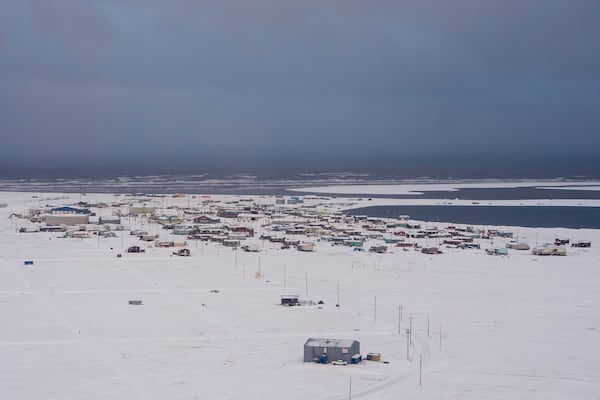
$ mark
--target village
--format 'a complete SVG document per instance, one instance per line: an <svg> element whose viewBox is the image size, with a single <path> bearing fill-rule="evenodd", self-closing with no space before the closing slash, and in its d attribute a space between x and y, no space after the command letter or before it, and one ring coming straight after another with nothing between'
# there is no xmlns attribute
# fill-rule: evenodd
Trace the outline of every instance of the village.
<svg viewBox="0 0 600 400"><path fill-rule="evenodd" d="M22 323L3 325L0 349L32 348L9 374L11 385L18 385L30 365L39 365L38 375L54 364L47 359L59 346L68 352L83 352L84 361L66 355L70 369L89 362L103 372L87 383L104 387L115 380L111 390L115 398L152 398L150 393L137 394L132 381L154 389L162 398L188 398L191 392L222 393L232 373L238 385L225 390L234 397L266 376L275 376L263 392L295 398L342 398L350 379L354 396L384 395L389 388L438 392L437 385L445 385L437 373L461 381L460 371L485 357L495 357L488 370L499 375L513 367L527 374L539 367L538 352L550 345L544 340L533 342L542 328L550 343L557 340L554 329L567 315L584 329L569 332L569 343L589 334L586 327L598 320L577 304L593 304L587 287L595 253L593 230L471 226L449 222L414 221L407 214L383 219L350 213L352 209L375 201L358 198L315 196L161 195L8 193L3 201L2 247L7 256L0 264L3 279L1 310ZM560 304L561 297L554 298L558 285L582 289L579 303ZM506 347L489 348L489 338L499 334L515 347L504 359L496 355ZM524 379L502 375L510 394L531 386ZM290 396L287 387L301 388L306 380L319 382L319 386ZM569 358L571 347L547 355L554 361ZM50 392L55 384L28 389L32 397ZM537 307L547 307L556 311L555 319L544 319ZM502 326L522 326L522 332L516 337ZM58 381L67 373L55 367L53 374ZM586 272L564 276L559 271L568 269ZM535 305L515 310L514 303ZM445 388L458 396L455 384ZM198 376L214 376L209 384ZM163 373L162 364L177 374ZM584 386L597 384L584 378Z"/></svg>
<svg viewBox="0 0 600 400"><path fill-rule="evenodd" d="M126 234L138 238L140 242L127 248L128 253L138 253L154 247L164 248L177 247L176 255L187 256L191 255L190 244L209 241L234 250L240 249L247 252L259 252L264 248L312 252L325 245L346 247L351 251L366 251L380 254L414 250L426 254L443 254L447 249L483 250L490 255L508 255L508 250L529 251L534 255L567 255L567 247L591 247L590 240L579 240L571 242L569 238L558 237L549 243L531 244L515 236L512 231L502 231L495 228L484 229L464 226L410 220L410 216L402 215L392 218L380 218L349 214L343 210L352 206L352 199L340 201L327 197L305 196L246 198L233 199L220 196L177 195L126 196L119 201L94 203L81 201L72 204L48 205L42 208L32 208L21 214L12 214L15 228L21 233L51 232L59 234L56 238L102 239L120 237Z"/></svg>

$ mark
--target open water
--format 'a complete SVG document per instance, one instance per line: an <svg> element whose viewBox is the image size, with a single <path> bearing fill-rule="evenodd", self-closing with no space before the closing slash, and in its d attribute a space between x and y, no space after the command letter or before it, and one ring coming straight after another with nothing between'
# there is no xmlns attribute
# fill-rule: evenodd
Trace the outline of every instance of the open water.
<svg viewBox="0 0 600 400"><path fill-rule="evenodd" d="M373 217L396 218L401 215L409 215L411 219L436 222L445 222L457 224L478 225L513 226L553 228L552 227L600 229L600 207L569 206L484 206L480 205L466 206L444 205L418 205L414 206L376 206L346 210L349 215L365 215Z"/></svg>

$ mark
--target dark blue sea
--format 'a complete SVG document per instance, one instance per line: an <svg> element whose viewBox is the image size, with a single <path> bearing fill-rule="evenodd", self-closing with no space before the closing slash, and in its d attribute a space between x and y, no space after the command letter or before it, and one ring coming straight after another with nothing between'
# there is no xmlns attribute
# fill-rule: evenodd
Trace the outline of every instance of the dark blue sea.
<svg viewBox="0 0 600 400"><path fill-rule="evenodd" d="M555 227L600 229L600 207L566 206L486 206L476 205L470 206L438 205L414 206L376 206L346 210L349 215L365 215L373 217L396 218L401 215L408 215L414 220L437 222L446 222L456 224L479 225L536 227L550 228Z"/></svg>

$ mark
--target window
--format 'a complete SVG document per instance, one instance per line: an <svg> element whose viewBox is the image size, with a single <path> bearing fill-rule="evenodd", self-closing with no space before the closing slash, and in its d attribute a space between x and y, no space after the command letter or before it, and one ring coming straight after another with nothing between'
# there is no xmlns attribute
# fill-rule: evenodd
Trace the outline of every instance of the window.
<svg viewBox="0 0 600 400"><path fill-rule="evenodd" d="M349 350L348 348L342 348L342 353L344 354L348 354Z"/></svg>

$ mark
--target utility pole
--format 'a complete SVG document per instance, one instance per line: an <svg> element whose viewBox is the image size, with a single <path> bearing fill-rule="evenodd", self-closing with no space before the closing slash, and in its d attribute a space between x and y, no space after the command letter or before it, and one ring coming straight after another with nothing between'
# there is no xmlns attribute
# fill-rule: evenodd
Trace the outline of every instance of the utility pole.
<svg viewBox="0 0 600 400"><path fill-rule="evenodd" d="M409 356L410 354L410 329L406 329L406 336L407 340L406 347L406 354L407 360L410 360Z"/></svg>
<svg viewBox="0 0 600 400"><path fill-rule="evenodd" d="M400 309L399 312L399 316L400 322L402 322L403 316L403 305L401 304L399 308Z"/></svg>
<svg viewBox="0 0 600 400"><path fill-rule="evenodd" d="M352 377L350 377L349 388L349 400L351 400L352 396Z"/></svg>
<svg viewBox="0 0 600 400"><path fill-rule="evenodd" d="M340 303L339 290L339 284L337 284L337 303L336 303L338 308L340 307Z"/></svg>
<svg viewBox="0 0 600 400"><path fill-rule="evenodd" d="M401 328L402 312L402 306L398 307L398 333L400 336L401 332Z"/></svg>
<svg viewBox="0 0 600 400"><path fill-rule="evenodd" d="M307 274L305 271L305 282L306 296L308 299L308 281Z"/></svg>
<svg viewBox="0 0 600 400"><path fill-rule="evenodd" d="M430 335L430 318L428 315L427 320L427 333L428 337L432 337Z"/></svg>
<svg viewBox="0 0 600 400"><path fill-rule="evenodd" d="M442 328L440 325L439 336L439 347L441 350L442 346Z"/></svg>
<svg viewBox="0 0 600 400"><path fill-rule="evenodd" d="M420 355L419 370L419 386L423 385L422 384L422 355Z"/></svg>
<svg viewBox="0 0 600 400"><path fill-rule="evenodd" d="M413 318L411 317L409 318L410 324L409 323L410 337L410 346L412 346L412 322Z"/></svg>
<svg viewBox="0 0 600 400"><path fill-rule="evenodd" d="M376 319L377 303L377 296L374 296L374 324L376 324Z"/></svg>

